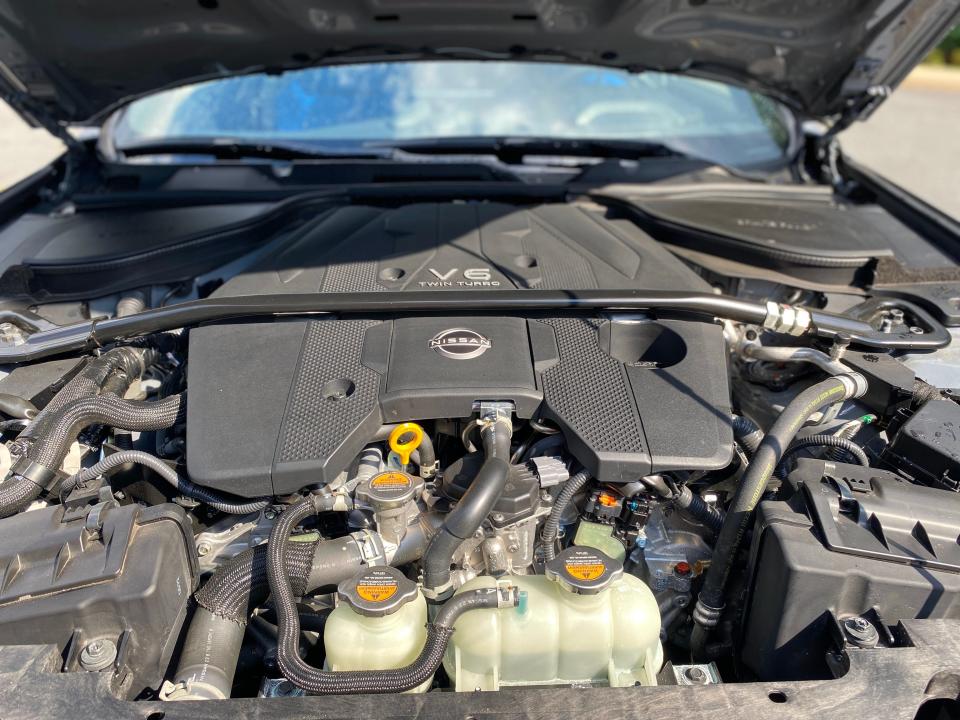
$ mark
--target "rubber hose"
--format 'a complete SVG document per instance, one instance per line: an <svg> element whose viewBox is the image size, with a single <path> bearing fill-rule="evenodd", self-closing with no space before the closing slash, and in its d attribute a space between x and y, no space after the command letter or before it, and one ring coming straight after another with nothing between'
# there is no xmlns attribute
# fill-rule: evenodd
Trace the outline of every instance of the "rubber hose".
<svg viewBox="0 0 960 720"><path fill-rule="evenodd" d="M740 443L749 459L752 459L755 455L763 438L763 432L753 421L746 417L735 414L731 416L734 437Z"/></svg>
<svg viewBox="0 0 960 720"><path fill-rule="evenodd" d="M689 487L684 486L680 492L674 499L677 506L684 512L716 533L720 531L724 522L725 514L717 508L708 504L698 495L692 492Z"/></svg>
<svg viewBox="0 0 960 720"><path fill-rule="evenodd" d="M181 494L200 501L221 512L238 515L242 515L259 511L269 504L270 498L258 498L247 500L236 500L216 491L194 483L158 458L145 452L134 450L123 450L105 457L92 466L79 472L67 480L62 487L61 493L76 485L85 483L115 468L131 463L140 464L152 470Z"/></svg>
<svg viewBox="0 0 960 720"><path fill-rule="evenodd" d="M724 604L725 589L734 560L755 508L768 484L784 452L790 445L800 428L815 412L834 403L862 395L866 389L866 380L860 374L841 374L815 384L798 394L784 409L762 441L755 456L746 471L727 510L693 615L696 624L691 639L691 651L695 659L704 656L709 628L717 624Z"/></svg>
<svg viewBox="0 0 960 720"><path fill-rule="evenodd" d="M590 481L591 477L585 470L581 470L568 480L556 499L542 530L541 539L545 560L550 561L556 557L556 549L555 545L563 515L568 505L579 491Z"/></svg>
<svg viewBox="0 0 960 720"><path fill-rule="evenodd" d="M176 672L173 677L174 691L160 696L166 700L203 700L207 699L222 700L230 697L233 681L245 631L244 626L199 607L192 618L181 652Z"/></svg>
<svg viewBox="0 0 960 720"><path fill-rule="evenodd" d="M430 478L436 473L437 459L436 452L432 440L427 432L424 432L420 443L417 448L419 452L419 459L418 464L421 469L421 476L425 471Z"/></svg>
<svg viewBox="0 0 960 720"><path fill-rule="evenodd" d="M479 471L455 507L446 517L442 526L431 540L423 559L424 588L434 591L446 589L450 581L450 571L453 555L463 541L474 536L502 494L509 476L510 432L504 423L498 421L486 425L481 432L486 457Z"/></svg>
<svg viewBox="0 0 960 720"><path fill-rule="evenodd" d="M36 418L39 412L32 402L23 398L7 393L0 393L0 412L11 418L30 420Z"/></svg>
<svg viewBox="0 0 960 720"><path fill-rule="evenodd" d="M307 664L299 655L300 624L294 593L289 576L285 573L287 544L283 541L297 524L317 511L314 498L309 497L285 510L273 528L268 546L268 577L278 621L278 639L277 658L280 671L295 686L314 694L400 693L417 687L431 679L440 664L453 631L453 624L462 613L475 609L499 607L499 596L495 588L477 590L454 597L443 606L433 623L428 624L426 642L420 654L411 664L398 669L363 671L322 671Z"/></svg>
<svg viewBox="0 0 960 720"><path fill-rule="evenodd" d="M840 436L825 434L817 434L795 441L784 454L777 468L776 476L781 478L786 477L789 457L804 449L812 447L823 447L841 450L853 457L861 466L869 467L869 459L864 451L860 447L850 440Z"/></svg>

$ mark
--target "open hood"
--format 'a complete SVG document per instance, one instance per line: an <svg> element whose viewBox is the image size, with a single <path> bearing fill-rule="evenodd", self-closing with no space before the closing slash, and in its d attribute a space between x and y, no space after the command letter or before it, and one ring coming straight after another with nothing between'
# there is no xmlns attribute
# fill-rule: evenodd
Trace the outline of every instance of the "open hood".
<svg viewBox="0 0 960 720"><path fill-rule="evenodd" d="M38 122L96 120L115 107L145 93L193 81L260 71L367 60L413 58L519 59L589 63L638 70L666 70L746 85L777 97L809 117L823 117L859 111L894 87L958 19L960 0L839 0L827 2L784 0L337 0L210 0L61 2L57 0L6 0L0 4L0 81L5 99Z"/></svg>

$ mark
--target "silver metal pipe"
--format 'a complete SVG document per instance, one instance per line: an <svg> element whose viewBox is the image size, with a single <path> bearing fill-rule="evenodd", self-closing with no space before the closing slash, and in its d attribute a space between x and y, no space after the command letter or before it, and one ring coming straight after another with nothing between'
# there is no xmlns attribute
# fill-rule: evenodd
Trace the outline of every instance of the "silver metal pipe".
<svg viewBox="0 0 960 720"><path fill-rule="evenodd" d="M832 359L827 353L812 348L802 347L765 346L758 343L743 343L740 347L740 353L745 357L758 360L782 363L793 362L805 362L815 365L829 374L836 375L852 372L850 368L840 361Z"/></svg>

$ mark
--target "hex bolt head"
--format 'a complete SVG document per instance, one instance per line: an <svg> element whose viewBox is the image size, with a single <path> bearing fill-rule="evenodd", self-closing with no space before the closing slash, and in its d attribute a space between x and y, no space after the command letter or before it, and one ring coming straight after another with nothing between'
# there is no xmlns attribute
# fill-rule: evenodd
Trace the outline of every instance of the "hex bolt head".
<svg viewBox="0 0 960 720"><path fill-rule="evenodd" d="M198 556L202 557L207 555L211 551L211 547L209 544L201 542L197 547Z"/></svg>
<svg viewBox="0 0 960 720"><path fill-rule="evenodd" d="M860 616L856 616L845 619L842 624L843 629L850 643L857 647L864 649L868 649L876 647L879 641L879 634L876 628L870 621Z"/></svg>
<svg viewBox="0 0 960 720"><path fill-rule="evenodd" d="M81 651L78 659L81 667L86 671L95 672L103 670L111 666L117 656L117 647L115 643L108 639L96 639L85 645Z"/></svg>

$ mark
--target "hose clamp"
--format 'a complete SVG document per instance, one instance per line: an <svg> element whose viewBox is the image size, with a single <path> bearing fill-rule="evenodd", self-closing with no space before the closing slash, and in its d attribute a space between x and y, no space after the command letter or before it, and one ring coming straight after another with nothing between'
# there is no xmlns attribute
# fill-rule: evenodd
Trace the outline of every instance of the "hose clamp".
<svg viewBox="0 0 960 720"><path fill-rule="evenodd" d="M425 585L421 585L421 592L425 598L434 603L443 601L450 597L454 592L453 581L452 579L438 587L430 588Z"/></svg>
<svg viewBox="0 0 960 720"><path fill-rule="evenodd" d="M513 431L512 417L515 407L512 402L492 401L480 401L478 411L481 432L492 428L498 423L502 423L505 427L507 434L511 435Z"/></svg>
<svg viewBox="0 0 960 720"><path fill-rule="evenodd" d="M387 564L386 552L383 543L378 534L367 530L362 530L349 534L359 549L362 561L367 566L378 566Z"/></svg>
<svg viewBox="0 0 960 720"><path fill-rule="evenodd" d="M496 586L498 605L498 609L518 607L521 601L521 593L519 589L508 580L498 578Z"/></svg>
<svg viewBox="0 0 960 720"><path fill-rule="evenodd" d="M164 681L157 698L164 702L173 701L206 700L222 700L229 699L222 689L211 683L191 679L189 680L179 680L175 682Z"/></svg>
<svg viewBox="0 0 960 720"><path fill-rule="evenodd" d="M57 478L57 473L44 465L35 462L26 457L22 457L11 466L10 474L23 478L45 490L49 488Z"/></svg>

